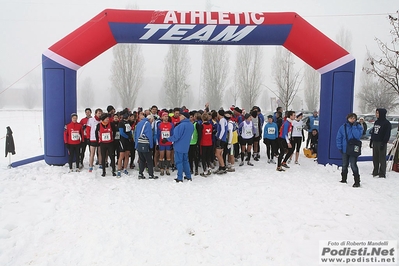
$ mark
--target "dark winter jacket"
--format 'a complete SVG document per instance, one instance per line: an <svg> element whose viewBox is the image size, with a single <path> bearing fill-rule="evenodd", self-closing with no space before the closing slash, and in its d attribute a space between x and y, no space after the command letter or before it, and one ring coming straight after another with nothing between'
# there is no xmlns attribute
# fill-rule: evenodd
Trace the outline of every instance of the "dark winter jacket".
<svg viewBox="0 0 399 266"><path fill-rule="evenodd" d="M13 137L13 133L10 127L8 125L7 128L6 140L5 151L5 157L7 157L8 153L11 153L13 156L16 152L15 151L15 146Z"/></svg>
<svg viewBox="0 0 399 266"><path fill-rule="evenodd" d="M387 143L389 140L391 133L391 124L386 118L386 116L387 110L383 108L376 109L379 113L379 118L375 121L373 129L371 131L371 140L374 142L378 142Z"/></svg>

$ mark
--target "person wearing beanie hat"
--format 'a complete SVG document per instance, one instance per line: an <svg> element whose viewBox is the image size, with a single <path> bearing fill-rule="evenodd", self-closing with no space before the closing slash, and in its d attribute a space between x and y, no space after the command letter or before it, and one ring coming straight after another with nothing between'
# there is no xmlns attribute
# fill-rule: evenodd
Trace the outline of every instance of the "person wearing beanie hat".
<svg viewBox="0 0 399 266"><path fill-rule="evenodd" d="M303 113L302 112L298 112L297 114L296 112L296 118L298 118L302 116L303 118Z"/></svg>
<svg viewBox="0 0 399 266"><path fill-rule="evenodd" d="M187 112L182 112L181 115L188 119L190 118L190 114Z"/></svg>
<svg viewBox="0 0 399 266"><path fill-rule="evenodd" d="M75 171L79 172L80 170L79 164L80 162L80 145L83 139L83 128L81 124L77 122L78 117L76 113L72 113L71 116L71 122L65 126L64 135L64 142L68 150L69 155L68 157L69 171L72 172L73 170L73 160L76 155L76 167Z"/></svg>
<svg viewBox="0 0 399 266"><path fill-rule="evenodd" d="M174 156L175 165L177 169L177 178L174 180L178 183L183 181L183 173L186 174L184 178L191 181L192 180L188 158L188 153L193 132L194 132L194 128L192 124L189 119L189 114L186 112L182 112L180 115L180 121L179 125L175 127L173 131L173 135L169 137L162 140L162 143L173 142Z"/></svg>
<svg viewBox="0 0 399 266"><path fill-rule="evenodd" d="M96 131L96 138L98 143L99 143L101 155L102 161L101 159L102 171L102 176L105 177L106 173L106 163L107 153L109 156L111 161L112 173L113 176L116 176L116 172L114 150L114 139L116 130L117 129L113 127L113 123L110 123L110 119L108 115L104 113L100 117L101 123L97 124Z"/></svg>

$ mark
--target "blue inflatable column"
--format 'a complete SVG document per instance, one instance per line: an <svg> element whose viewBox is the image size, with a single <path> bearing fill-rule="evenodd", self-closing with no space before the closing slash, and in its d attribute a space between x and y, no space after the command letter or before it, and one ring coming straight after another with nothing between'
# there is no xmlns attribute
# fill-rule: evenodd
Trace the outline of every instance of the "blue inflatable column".
<svg viewBox="0 0 399 266"><path fill-rule="evenodd" d="M344 65L325 73L321 77L320 108L319 119L320 117L319 135L318 158L318 163L323 164L331 164L342 165L342 158L340 153L336 146L336 138L339 127L346 121L346 117L348 113L353 112L354 87L355 69L355 60L353 60Z"/></svg>
<svg viewBox="0 0 399 266"><path fill-rule="evenodd" d="M76 79L76 71L66 67L54 61L43 55L42 57L43 75L43 100L44 132L44 159L47 164L54 165L63 165L68 162L68 154L64 144L63 136L64 130L64 126L71 121L71 114L77 111Z"/></svg>

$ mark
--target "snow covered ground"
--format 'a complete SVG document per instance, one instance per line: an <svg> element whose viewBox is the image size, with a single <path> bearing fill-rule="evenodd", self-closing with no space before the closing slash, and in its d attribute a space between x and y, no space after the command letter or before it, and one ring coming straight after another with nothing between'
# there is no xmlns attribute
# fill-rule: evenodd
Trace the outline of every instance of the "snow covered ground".
<svg viewBox="0 0 399 266"><path fill-rule="evenodd" d="M319 265L319 240L397 240L399 235L399 173L388 172L386 179L373 178L370 174L372 169L371 162L360 162L361 188L352 188L353 181L351 177L348 184L339 184L340 172L335 165L322 166L301 155L299 165L293 165L284 173L277 172L274 165L266 164L264 150L260 162L254 162L255 166L236 167L236 172L220 176L214 175L207 178L194 177L194 182L174 183L174 175L156 180L137 180L137 170L132 170L130 175L117 180L111 176L101 177L99 170L92 172L68 173L68 167L57 167L46 165L43 161L7 170L8 158L0 159L0 265L267 265ZM14 132L17 154L13 157L13 161L43 154L41 144L42 113L38 111L6 111L2 110L0 120L5 134L5 127L10 126ZM1 139L0 147L4 152L4 139ZM371 153L366 145L364 153Z"/></svg>

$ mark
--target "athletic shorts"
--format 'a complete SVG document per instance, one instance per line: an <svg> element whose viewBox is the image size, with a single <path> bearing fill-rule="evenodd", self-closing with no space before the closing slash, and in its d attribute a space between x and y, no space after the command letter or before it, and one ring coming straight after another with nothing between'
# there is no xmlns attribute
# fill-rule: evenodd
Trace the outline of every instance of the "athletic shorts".
<svg viewBox="0 0 399 266"><path fill-rule="evenodd" d="M217 140L216 143L215 148L218 149L225 149L227 146L227 142L219 140Z"/></svg>
<svg viewBox="0 0 399 266"><path fill-rule="evenodd" d="M159 151L168 151L172 150L172 145L168 145L164 146L163 145L159 145Z"/></svg>
<svg viewBox="0 0 399 266"><path fill-rule="evenodd" d="M240 141L240 145L242 146L249 145L253 145L254 138L247 139L241 138Z"/></svg>
<svg viewBox="0 0 399 266"><path fill-rule="evenodd" d="M100 146L98 142L94 141L90 141L89 145L93 147L99 147Z"/></svg>
<svg viewBox="0 0 399 266"><path fill-rule="evenodd" d="M259 142L260 138L260 136L256 137L254 137L253 140L253 142Z"/></svg>
<svg viewBox="0 0 399 266"><path fill-rule="evenodd" d="M129 151L133 150L133 142L131 142L127 139L125 138L121 138L119 141L119 152L122 152Z"/></svg>

